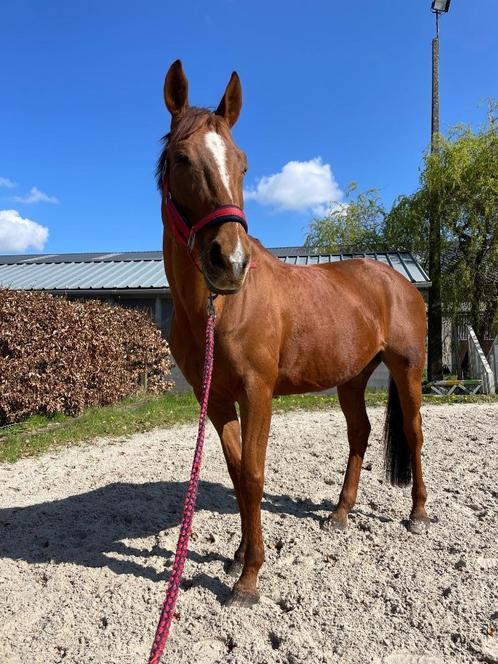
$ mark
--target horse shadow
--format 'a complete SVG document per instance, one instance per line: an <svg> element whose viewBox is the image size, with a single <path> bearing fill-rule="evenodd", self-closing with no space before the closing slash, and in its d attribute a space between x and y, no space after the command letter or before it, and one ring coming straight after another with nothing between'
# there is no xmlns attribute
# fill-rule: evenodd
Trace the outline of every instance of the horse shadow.
<svg viewBox="0 0 498 664"><path fill-rule="evenodd" d="M186 486L186 482L155 482L139 484L117 482L97 489L58 500L27 506L0 509L0 557L32 563L70 563L90 568L107 568L117 574L129 574L157 581L167 578L167 566L171 563L174 552L160 547L158 538L151 550L136 548L121 541L153 536L176 526L180 523ZM196 510L207 510L221 515L239 513L234 493L222 484L204 481L200 483ZM316 511L327 509L327 502L317 504L309 500L295 500L288 496L276 496L265 494L261 507L270 512L291 514L298 517L320 519ZM217 560L226 563L228 559L215 553L190 550L189 559L199 563ZM217 580L200 575L202 585L211 585L211 589L218 597L225 592ZM160 573L146 561L153 556L160 556L165 559L165 570ZM139 558L139 561L124 558L124 556Z"/></svg>

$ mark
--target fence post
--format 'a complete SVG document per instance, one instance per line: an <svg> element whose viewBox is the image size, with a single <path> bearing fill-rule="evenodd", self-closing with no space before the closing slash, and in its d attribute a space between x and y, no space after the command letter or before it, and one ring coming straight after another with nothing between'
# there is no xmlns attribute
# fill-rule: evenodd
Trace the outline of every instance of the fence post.
<svg viewBox="0 0 498 664"><path fill-rule="evenodd" d="M493 372L495 383L495 390L498 386L498 333L494 339L488 354L488 361L491 368Z"/></svg>
<svg viewBox="0 0 498 664"><path fill-rule="evenodd" d="M482 380L482 389L485 394L495 394L495 380L494 375L481 347L472 326L468 325L468 330L469 334L468 341L469 365L470 365L471 377Z"/></svg>

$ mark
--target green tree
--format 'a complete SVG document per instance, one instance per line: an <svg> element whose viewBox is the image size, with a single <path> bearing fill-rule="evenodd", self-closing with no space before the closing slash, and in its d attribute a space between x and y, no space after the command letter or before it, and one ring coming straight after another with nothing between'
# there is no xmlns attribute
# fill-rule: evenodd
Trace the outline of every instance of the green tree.
<svg viewBox="0 0 498 664"><path fill-rule="evenodd" d="M372 189L358 193L354 199L352 195L356 190L356 183L351 183L346 192L346 201L333 207L325 217L312 219L305 242L306 247L332 252L343 251L374 251L384 249L383 229L386 215L378 190Z"/></svg>
<svg viewBox="0 0 498 664"><path fill-rule="evenodd" d="M425 154L420 177L420 187L414 194L398 197L390 211L386 212L377 190L371 189L352 197L357 188L354 184L348 189L346 202L332 210L323 218L316 218L311 222L306 240L306 246L329 251L377 251L386 249L411 251L420 258L424 267L428 267L428 250L429 220L432 215L439 215L441 222L443 266L442 275L442 303L444 316L452 317L461 311L468 311L478 338L482 341L487 329L498 330L498 103L490 102L487 123L476 131L467 126L459 126L452 129L447 137L438 136L436 151Z"/></svg>
<svg viewBox="0 0 498 664"><path fill-rule="evenodd" d="M387 217L384 231L387 240L391 228L397 238L406 233L405 246L417 252L427 265L428 243L428 220L431 214L439 215L441 222L443 266L442 273L442 302L444 315L452 317L460 311L467 310L478 338L482 341L486 330L492 328L498 314L498 136L497 103L490 103L487 124L474 132L469 126L459 126L451 130L447 138L439 136L437 150L425 155L419 190L411 196L399 198Z"/></svg>
<svg viewBox="0 0 498 664"><path fill-rule="evenodd" d="M417 192L410 196L400 196L396 199L390 212L386 214L383 232L386 247L394 249L410 251L419 257L424 267L427 267L428 259L428 243L429 225L426 213L426 202L422 192Z"/></svg>

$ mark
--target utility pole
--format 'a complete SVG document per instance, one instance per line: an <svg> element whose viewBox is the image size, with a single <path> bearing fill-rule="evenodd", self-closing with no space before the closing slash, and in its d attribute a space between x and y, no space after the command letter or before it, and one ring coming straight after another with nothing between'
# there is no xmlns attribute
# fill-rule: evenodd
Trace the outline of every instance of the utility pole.
<svg viewBox="0 0 498 664"><path fill-rule="evenodd" d="M431 152L434 152L436 148L437 134L439 134L440 127L439 112L439 12L435 11L436 28L436 32L432 42L432 94L431 117Z"/></svg>
<svg viewBox="0 0 498 664"><path fill-rule="evenodd" d="M442 379L442 316L441 293L441 221L439 212L434 205L430 211L429 228L429 273L432 285L429 291L428 314L428 381ZM441 14L448 11L451 0L433 0L432 5L432 11L435 15L436 27L435 35L432 41L432 95L431 118L431 153L437 152L440 125L439 118L439 19Z"/></svg>

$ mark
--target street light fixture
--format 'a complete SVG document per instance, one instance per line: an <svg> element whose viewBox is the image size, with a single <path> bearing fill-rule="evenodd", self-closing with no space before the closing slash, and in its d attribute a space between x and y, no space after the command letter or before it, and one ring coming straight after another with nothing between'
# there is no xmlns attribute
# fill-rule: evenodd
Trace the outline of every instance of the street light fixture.
<svg viewBox="0 0 498 664"><path fill-rule="evenodd" d="M436 13L445 13L449 11L451 0L433 0L432 5L432 11Z"/></svg>

